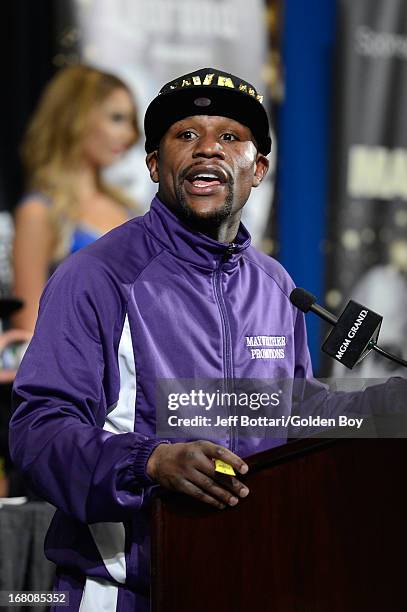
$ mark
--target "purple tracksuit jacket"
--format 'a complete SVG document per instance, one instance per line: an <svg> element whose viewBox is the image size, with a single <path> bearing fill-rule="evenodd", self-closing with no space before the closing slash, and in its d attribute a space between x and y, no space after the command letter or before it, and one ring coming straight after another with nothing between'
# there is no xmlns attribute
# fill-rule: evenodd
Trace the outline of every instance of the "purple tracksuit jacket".
<svg viewBox="0 0 407 612"><path fill-rule="evenodd" d="M242 224L233 245L220 243L187 228L155 197L149 212L143 217L129 221L65 261L51 278L42 296L36 331L18 373L14 388L15 412L11 422L11 453L16 464L28 478L33 488L58 509L46 537L46 554L59 568L58 588L71 591L71 610L95 610L99 596L104 600L104 610L149 610L149 498L153 484L145 472L146 462L159 440L155 432L155 395L157 378L306 378L312 376L303 315L288 301L294 284L279 263L250 246L250 236ZM279 442L247 438L237 439L230 427L221 442L243 458ZM256 336L285 336L284 351L250 351L245 338Z"/></svg>

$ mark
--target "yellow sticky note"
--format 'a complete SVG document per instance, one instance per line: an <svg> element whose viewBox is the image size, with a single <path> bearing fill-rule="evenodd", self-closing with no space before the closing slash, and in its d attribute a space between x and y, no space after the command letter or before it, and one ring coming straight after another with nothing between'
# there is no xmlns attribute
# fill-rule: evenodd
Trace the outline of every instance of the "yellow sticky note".
<svg viewBox="0 0 407 612"><path fill-rule="evenodd" d="M215 471L228 475L234 476L236 475L234 470L232 466L226 463L219 459L215 459Z"/></svg>

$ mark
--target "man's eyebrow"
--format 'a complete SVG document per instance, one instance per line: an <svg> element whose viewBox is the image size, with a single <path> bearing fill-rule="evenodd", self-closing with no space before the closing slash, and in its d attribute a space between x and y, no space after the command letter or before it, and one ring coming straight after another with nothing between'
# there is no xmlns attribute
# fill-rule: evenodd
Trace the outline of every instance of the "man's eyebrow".
<svg viewBox="0 0 407 612"><path fill-rule="evenodd" d="M174 123L169 129L175 132L177 132L181 130L190 129L194 127L191 123L186 121L187 120L179 120L181 121Z"/></svg>

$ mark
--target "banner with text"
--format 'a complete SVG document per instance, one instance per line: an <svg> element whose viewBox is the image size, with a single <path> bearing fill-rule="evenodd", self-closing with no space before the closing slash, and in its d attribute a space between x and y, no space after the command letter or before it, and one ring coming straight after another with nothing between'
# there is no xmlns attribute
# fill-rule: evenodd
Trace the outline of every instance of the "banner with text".
<svg viewBox="0 0 407 612"><path fill-rule="evenodd" d="M407 359L407 115L405 111L407 103L407 3L402 0L358 0L338 0L338 42L336 88L334 104L331 185L328 220L326 303L330 308L339 310L350 297L384 316L378 343L391 352ZM405 374L398 366L375 355L371 355L349 373L339 363L334 366L334 375L360 377L386 376L394 372Z"/></svg>

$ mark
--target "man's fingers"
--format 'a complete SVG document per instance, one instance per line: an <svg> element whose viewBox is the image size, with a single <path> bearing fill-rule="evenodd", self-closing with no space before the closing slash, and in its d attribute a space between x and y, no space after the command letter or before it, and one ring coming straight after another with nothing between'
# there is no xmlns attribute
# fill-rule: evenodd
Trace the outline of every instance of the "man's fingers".
<svg viewBox="0 0 407 612"><path fill-rule="evenodd" d="M239 480L233 477L227 475L221 474L215 472L215 478L218 483L223 487L229 490L239 497L244 498L249 494L249 488Z"/></svg>
<svg viewBox="0 0 407 612"><path fill-rule="evenodd" d="M208 441L198 441L195 446L190 448L190 459L194 461L195 470L204 473L208 477L210 482L217 487L217 494L222 491L221 499L230 505L234 505L238 500L235 496L243 498L249 494L249 489L241 482L236 478L226 476L215 471L214 459L219 458L230 465L238 472L242 474L246 473L248 469L247 465L242 459L226 448ZM232 504L225 500L225 490L228 501L230 498L230 493L235 493L232 497ZM197 459L202 451L201 462Z"/></svg>
<svg viewBox="0 0 407 612"><path fill-rule="evenodd" d="M236 487L235 494L229 490L230 486L230 482L219 483L208 476L204 475L197 471L195 471L193 483L207 494L220 500L225 504L230 506L234 506L239 502L236 492L241 498L248 494L248 489L246 494L242 495L240 494L241 486Z"/></svg>
<svg viewBox="0 0 407 612"><path fill-rule="evenodd" d="M217 486L234 493L240 497L246 497L249 493L249 488L236 478L216 472L214 462L205 456L204 463L199 467L200 471L207 475L212 482L216 483Z"/></svg>
<svg viewBox="0 0 407 612"><path fill-rule="evenodd" d="M221 446L208 441L196 441L187 443L176 443L172 445L160 444L153 451L147 464L147 474L162 485L170 489L185 493L193 497L218 508L237 505L239 498L246 497L250 491L238 478L222 475L215 471L214 459L218 458L232 466L236 472L243 474L247 472L248 467L242 459L227 449Z"/></svg>
<svg viewBox="0 0 407 612"><path fill-rule="evenodd" d="M179 491L184 493L200 501L208 504L219 509L223 509L226 507L227 501L223 502L220 498L213 497L211 494L206 492L201 488L189 480L184 480L182 484L180 483L178 487L177 487Z"/></svg>
<svg viewBox="0 0 407 612"><path fill-rule="evenodd" d="M226 448L207 441L200 442L203 451L206 456L212 459L218 458L232 466L236 471L243 475L247 473L249 468L247 464L238 456Z"/></svg>

